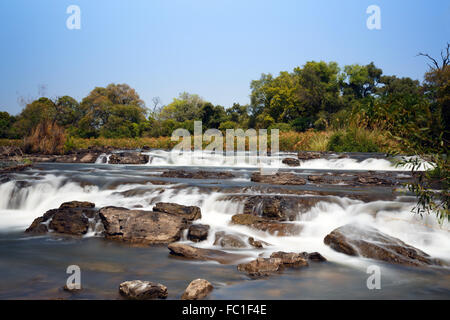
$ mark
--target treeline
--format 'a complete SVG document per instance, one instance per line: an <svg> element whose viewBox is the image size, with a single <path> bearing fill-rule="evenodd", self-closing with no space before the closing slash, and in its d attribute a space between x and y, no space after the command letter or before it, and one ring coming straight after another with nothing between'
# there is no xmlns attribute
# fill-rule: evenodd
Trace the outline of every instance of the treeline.
<svg viewBox="0 0 450 320"><path fill-rule="evenodd" d="M194 120L202 120L204 128L216 128L222 130L236 128L277 128L282 131L331 130L335 132L331 138L329 148L338 151L379 151L367 141L355 141L366 139L361 130L388 132L407 147L434 148L439 144L448 143L449 107L449 62L443 58L442 65L427 55L433 63L425 75L423 83L409 78L383 74L382 70L371 63L367 65L350 65L340 68L336 62L307 62L304 66L295 68L292 72L282 72L278 75L262 74L261 78L251 82L250 105L234 104L228 108L206 101L196 94L182 93L169 104L162 106L158 98L154 98L150 107L146 106L135 90L126 84L110 84L106 88L97 87L79 102L68 95L54 99L40 98L28 104L17 117L4 112L0 113L0 137L14 139L31 136L39 124L49 123L62 129L68 137L91 138L125 138L170 136L173 130L180 127L193 131Z"/></svg>

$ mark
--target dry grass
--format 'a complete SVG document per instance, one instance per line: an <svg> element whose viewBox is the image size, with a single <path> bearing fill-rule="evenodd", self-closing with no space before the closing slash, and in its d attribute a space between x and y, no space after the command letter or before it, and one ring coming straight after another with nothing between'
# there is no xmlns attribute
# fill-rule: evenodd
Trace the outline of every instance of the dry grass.
<svg viewBox="0 0 450 320"><path fill-rule="evenodd" d="M65 129L59 126L56 122L45 121L40 123L32 130L31 135L25 138L23 147L24 147L25 152L30 153L53 154L65 154L65 144L67 139Z"/></svg>

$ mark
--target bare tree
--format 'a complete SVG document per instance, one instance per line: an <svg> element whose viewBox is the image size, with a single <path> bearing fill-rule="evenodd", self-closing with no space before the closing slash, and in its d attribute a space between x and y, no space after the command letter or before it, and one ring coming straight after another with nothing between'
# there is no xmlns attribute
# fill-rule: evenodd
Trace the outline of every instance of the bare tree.
<svg viewBox="0 0 450 320"><path fill-rule="evenodd" d="M447 45L445 49L441 50L441 54L440 52L442 63L441 61L441 66L439 63L436 59L432 57L428 54L422 53L420 53L416 56L423 56L427 58L431 61L431 65L429 62L428 65L431 69L442 70L447 66L449 65L450 61L450 43L447 43Z"/></svg>
<svg viewBox="0 0 450 320"><path fill-rule="evenodd" d="M152 98L153 107L152 110L152 116L155 116L159 114L161 108L159 107L162 103L160 97L157 96Z"/></svg>

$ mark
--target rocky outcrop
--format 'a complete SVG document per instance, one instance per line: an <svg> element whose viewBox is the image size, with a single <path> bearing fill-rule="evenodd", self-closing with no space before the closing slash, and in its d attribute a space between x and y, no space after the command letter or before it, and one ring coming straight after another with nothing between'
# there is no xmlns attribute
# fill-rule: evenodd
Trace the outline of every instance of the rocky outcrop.
<svg viewBox="0 0 450 320"><path fill-rule="evenodd" d="M252 237L249 237L248 239L248 243L252 246L256 248L264 248L264 246L270 246L270 244L266 242L260 240L256 240Z"/></svg>
<svg viewBox="0 0 450 320"><path fill-rule="evenodd" d="M124 297L128 299L135 300L161 299L167 298L168 294L167 287L161 284L147 281L135 280L131 281L127 281L120 284L119 289L119 293Z"/></svg>
<svg viewBox="0 0 450 320"><path fill-rule="evenodd" d="M209 225L197 224L193 225L191 225L188 230L187 238L190 240L194 242L198 242L206 240L208 236L210 227Z"/></svg>
<svg viewBox="0 0 450 320"><path fill-rule="evenodd" d="M248 263L239 264L237 267L238 271L244 272L253 277L261 277L270 275L272 273L280 271L282 267L283 263L282 259L278 258L258 258Z"/></svg>
<svg viewBox="0 0 450 320"><path fill-rule="evenodd" d="M389 186L394 184L394 182L383 178L377 177L372 174L368 173L369 174L362 174L357 176L354 180L357 184L368 185L385 185Z"/></svg>
<svg viewBox="0 0 450 320"><path fill-rule="evenodd" d="M238 235L230 234L220 231L221 232L216 232L215 237L214 245L220 246L224 248L245 248L248 246L247 245L244 240L241 239Z"/></svg>
<svg viewBox="0 0 450 320"><path fill-rule="evenodd" d="M193 206L187 206L181 205L174 203L166 203L160 202L156 203L152 210L155 212L160 212L184 218L189 221L197 220L201 218L201 211L199 207Z"/></svg>
<svg viewBox="0 0 450 320"><path fill-rule="evenodd" d="M216 261L222 264L231 264L237 261L246 257L245 255L228 253L223 251L218 250L206 249L198 248L184 244L178 243L172 243L168 245L168 249L170 250L170 254L188 259L207 261Z"/></svg>
<svg viewBox="0 0 450 320"><path fill-rule="evenodd" d="M310 160L318 159L322 157L322 154L319 152L313 152L303 151L298 153L298 159L303 161Z"/></svg>
<svg viewBox="0 0 450 320"><path fill-rule="evenodd" d="M109 164L144 164L148 163L149 159L149 156L147 155L136 152L121 152L119 153L114 153L110 155L109 160Z"/></svg>
<svg viewBox="0 0 450 320"><path fill-rule="evenodd" d="M290 166L295 167L293 166L298 166L300 165L300 161L299 159L291 158L286 158L282 160L282 163L287 165Z"/></svg>
<svg viewBox="0 0 450 320"><path fill-rule="evenodd" d="M296 224L288 223L282 223L278 221L270 220L260 217L254 215L246 214L237 214L232 217L232 223L236 224L243 225L254 228L259 230L268 232L273 235L282 236L287 236L299 234L301 230L300 226Z"/></svg>
<svg viewBox="0 0 450 320"><path fill-rule="evenodd" d="M203 171L202 170L198 171L171 170L167 171L165 171L159 176L166 178L172 178L195 179L230 179L235 177L232 173L228 172Z"/></svg>
<svg viewBox="0 0 450 320"><path fill-rule="evenodd" d="M291 267L301 267L308 266L308 262L304 255L300 253L295 253L291 252L289 253L278 251L280 252L275 252L271 254L270 258L276 258L281 259L281 261L284 266Z"/></svg>
<svg viewBox="0 0 450 320"><path fill-rule="evenodd" d="M73 235L82 235L88 232L90 225L89 219L95 218L97 214L97 210L95 210L95 204L88 202L73 201L64 203L57 209L48 210L42 217L37 217L26 231L27 232L36 234L45 233L51 230L57 233L61 233Z"/></svg>
<svg viewBox="0 0 450 320"><path fill-rule="evenodd" d="M204 279L196 279L191 282L186 289L181 298L183 300L197 300L202 299L208 295L213 289L213 288L212 284L208 281Z"/></svg>
<svg viewBox="0 0 450 320"><path fill-rule="evenodd" d="M306 259L310 261L319 262L324 262L328 260L324 257L318 252L306 253L308 252L302 252L301 255Z"/></svg>
<svg viewBox="0 0 450 320"><path fill-rule="evenodd" d="M297 175L293 173L279 172L273 175L264 175L259 172L254 172L251 177L251 181L259 183L269 184L284 185L306 185L306 180Z"/></svg>
<svg viewBox="0 0 450 320"><path fill-rule="evenodd" d="M187 228L187 223L184 218L171 214L160 212L156 212L137 210L130 210L125 208L113 207L106 207L99 210L99 215L104 225L106 238L139 244L164 244L173 242L179 240L183 229Z"/></svg>
<svg viewBox="0 0 450 320"><path fill-rule="evenodd" d="M432 258L424 252L416 248L409 245L398 239L383 233L376 229L371 227L349 224L338 228L334 230L324 238L324 243L328 245L333 249L339 252L352 256L360 256L372 259L381 260L390 263L411 266L441 265L443 263Z"/></svg>

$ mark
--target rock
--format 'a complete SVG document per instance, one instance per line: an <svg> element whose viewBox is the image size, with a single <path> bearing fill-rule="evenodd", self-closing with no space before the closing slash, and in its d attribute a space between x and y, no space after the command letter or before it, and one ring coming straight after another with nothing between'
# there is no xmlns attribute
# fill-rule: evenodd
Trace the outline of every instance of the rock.
<svg viewBox="0 0 450 320"><path fill-rule="evenodd" d="M14 157L21 157L23 156L23 152L21 149L21 148L14 146L0 146L0 158L4 158L8 159Z"/></svg>
<svg viewBox="0 0 450 320"><path fill-rule="evenodd" d="M181 298L183 300L197 300L202 299L208 295L213 289L213 287L211 283L204 279L196 279L191 282L186 289Z"/></svg>
<svg viewBox="0 0 450 320"><path fill-rule="evenodd" d="M161 212L155 212L139 210L130 210L125 208L113 207L105 207L99 210L99 215L103 223L105 230L105 238L112 239L139 244L164 244L173 242L179 240L183 229L187 228L187 223L185 219L181 217Z"/></svg>
<svg viewBox="0 0 450 320"><path fill-rule="evenodd" d="M317 159L321 158L322 154L319 152L311 152L303 151L298 153L298 159L303 161Z"/></svg>
<svg viewBox="0 0 450 320"><path fill-rule="evenodd" d="M252 246L256 248L263 248L265 246L269 246L270 244L266 242L260 240L256 240L252 237L249 237L248 239L248 243Z"/></svg>
<svg viewBox="0 0 450 320"><path fill-rule="evenodd" d="M198 242L203 241L207 239L210 227L209 225L197 224L190 226L188 232L187 238L192 241L194 242Z"/></svg>
<svg viewBox="0 0 450 320"><path fill-rule="evenodd" d="M248 246L247 245L238 235L228 234L222 231L220 232L216 232L215 237L214 245L218 245L224 248L245 248Z"/></svg>
<svg viewBox="0 0 450 320"><path fill-rule="evenodd" d="M262 231L266 231L273 235L282 236L296 235L296 234L300 233L301 229L299 225L288 223L283 223L276 221L274 221L252 215L248 214L237 214L232 217L232 223L236 224L245 225Z"/></svg>
<svg viewBox="0 0 450 320"><path fill-rule="evenodd" d="M84 155L83 155L79 158L79 162L82 163L95 163L100 154L98 153L88 153Z"/></svg>
<svg viewBox="0 0 450 320"><path fill-rule="evenodd" d="M128 281L121 283L119 287L119 291L121 295L128 299L139 300L155 299L158 298L163 299L167 298L168 294L167 287L161 284L149 282L149 281L134 280L132 281Z"/></svg>
<svg viewBox="0 0 450 320"><path fill-rule="evenodd" d="M199 171L170 170L169 171L165 171L159 176L166 178L172 178L195 179L230 179L235 177L233 173L227 172L204 171L201 170Z"/></svg>
<svg viewBox="0 0 450 320"><path fill-rule="evenodd" d="M246 257L247 256L242 255L229 253L222 251L218 250L206 249L198 248L184 244L178 243L172 243L168 245L168 249L170 250L170 254L181 257L189 259L207 261L209 260L216 261L222 264L230 264L235 262Z"/></svg>
<svg viewBox="0 0 450 320"><path fill-rule="evenodd" d="M317 175L310 175L309 177L308 175L308 180L315 183L321 183L325 182L325 180L323 176Z"/></svg>
<svg viewBox="0 0 450 320"><path fill-rule="evenodd" d="M186 206L173 203L166 203L160 202L156 203L152 210L155 212L159 212L166 213L172 215L178 216L190 221L196 220L201 218L201 211L199 207L193 206Z"/></svg>
<svg viewBox="0 0 450 320"><path fill-rule="evenodd" d="M90 218L95 218L97 213L95 209L95 203L74 201L72 202L63 203L58 209L53 209L48 211L41 217L36 218L30 226L25 232L37 234L45 233L51 230L57 233L61 233L73 235L81 235L86 234L89 229L90 224L89 221Z"/></svg>
<svg viewBox="0 0 450 320"><path fill-rule="evenodd" d="M358 184L369 185L392 185L394 184L393 181L388 180L373 176L374 175L367 174L365 175L358 175L355 179L355 180Z"/></svg>
<svg viewBox="0 0 450 320"><path fill-rule="evenodd" d="M328 260L324 257L318 252L306 253L308 252L303 252L302 254L305 259L316 262L324 262Z"/></svg>
<svg viewBox="0 0 450 320"><path fill-rule="evenodd" d="M290 166L299 166L300 164L300 160L293 158L286 158L282 160L282 163L287 165Z"/></svg>
<svg viewBox="0 0 450 320"><path fill-rule="evenodd" d="M306 180L297 175L293 173L279 172L273 175L262 175L262 174L258 172L254 172L251 177L251 181L259 183L271 184L282 185L302 185L306 184Z"/></svg>
<svg viewBox="0 0 450 320"><path fill-rule="evenodd" d="M239 264L237 267L238 271L245 272L249 275L255 277L269 276L272 273L280 271L283 264L282 259L278 258L258 258L248 263Z"/></svg>
<svg viewBox="0 0 450 320"><path fill-rule="evenodd" d="M324 238L324 243L328 245L333 249L339 252L352 256L360 256L372 259L385 261L391 263L412 266L442 265L442 262L431 258L428 254L397 239L381 232L375 228L353 224L348 224L334 230Z"/></svg>
<svg viewBox="0 0 450 320"><path fill-rule="evenodd" d="M149 161L149 156L136 152L122 152L120 153L114 153L110 155L109 160L109 164L147 164Z"/></svg>
<svg viewBox="0 0 450 320"><path fill-rule="evenodd" d="M15 172L23 171L24 170L32 166L32 164L18 164L16 165L12 165L7 167L1 168L0 169L0 174Z"/></svg>
<svg viewBox="0 0 450 320"><path fill-rule="evenodd" d="M282 260L283 265L290 267L299 267L308 266L308 262L303 255L304 254L294 253L289 253L278 251L280 252L275 252L271 254L270 258L278 258Z"/></svg>

